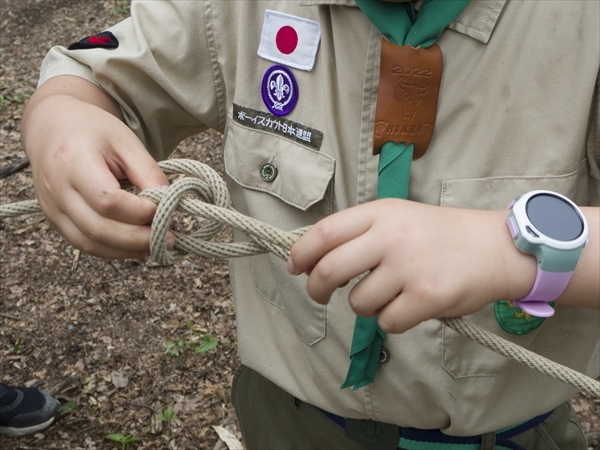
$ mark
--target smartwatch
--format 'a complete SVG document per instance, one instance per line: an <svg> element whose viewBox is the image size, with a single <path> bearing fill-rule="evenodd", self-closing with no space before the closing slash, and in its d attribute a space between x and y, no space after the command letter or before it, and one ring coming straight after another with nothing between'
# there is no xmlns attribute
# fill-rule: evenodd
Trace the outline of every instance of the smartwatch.
<svg viewBox="0 0 600 450"><path fill-rule="evenodd" d="M551 317L555 310L548 303L560 296L566 287L579 260L582 250L588 242L588 226L584 216L578 206L566 197L554 192L542 190L536 190L518 197L507 207L512 210L507 219L507 225L516 247L523 253L536 256L538 263L537 275L532 289L526 296L512 302L526 313L539 317Z"/></svg>

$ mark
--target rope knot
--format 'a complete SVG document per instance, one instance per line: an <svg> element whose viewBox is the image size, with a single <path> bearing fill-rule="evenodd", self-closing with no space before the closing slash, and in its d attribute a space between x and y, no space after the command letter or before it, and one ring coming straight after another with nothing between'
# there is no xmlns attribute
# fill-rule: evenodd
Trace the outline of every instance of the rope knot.
<svg viewBox="0 0 600 450"><path fill-rule="evenodd" d="M189 253L204 256L227 258L253 255L271 252L285 260L289 257L290 250L294 242L305 232L307 228L286 232L246 216L234 210L231 205L231 200L224 181L215 170L200 162L191 160L167 160L158 164L166 174L182 174L187 175L173 182L166 192L158 189L149 189L141 192L140 197L149 199L158 205L152 225L150 247L152 256L160 265L172 264ZM175 237L175 247L171 250L166 250L166 236L173 214L178 211L207 219L199 230L189 235L171 230ZM249 237L249 242L217 242L212 240L224 227L228 225L245 233ZM190 193L199 198L190 198Z"/></svg>

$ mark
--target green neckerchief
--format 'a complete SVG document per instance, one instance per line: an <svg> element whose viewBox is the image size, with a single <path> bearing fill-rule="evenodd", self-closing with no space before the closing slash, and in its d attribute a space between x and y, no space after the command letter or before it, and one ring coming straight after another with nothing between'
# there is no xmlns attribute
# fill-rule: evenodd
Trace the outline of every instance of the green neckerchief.
<svg viewBox="0 0 600 450"><path fill-rule="evenodd" d="M470 0L426 0L419 11L418 18L412 3L396 3L379 0L356 0L357 4L388 41L394 44L427 48L433 45L442 32L467 6ZM377 317L366 319L357 316L350 354L351 360L346 379L340 388L351 387L356 390L374 381L385 333L377 325ZM414 148L413 143L400 143L388 142L381 148L378 171L377 198L407 198L410 172Z"/></svg>

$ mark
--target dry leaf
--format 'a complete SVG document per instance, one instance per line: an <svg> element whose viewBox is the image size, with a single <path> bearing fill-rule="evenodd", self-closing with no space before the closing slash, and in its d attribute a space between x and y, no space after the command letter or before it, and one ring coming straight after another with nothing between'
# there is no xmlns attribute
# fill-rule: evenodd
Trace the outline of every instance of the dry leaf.
<svg viewBox="0 0 600 450"><path fill-rule="evenodd" d="M114 386L119 389L126 387L128 384L128 375L123 371L113 371L111 374L111 381Z"/></svg>
<svg viewBox="0 0 600 450"><path fill-rule="evenodd" d="M244 450L242 443L230 432L224 428L220 426L213 426L212 428L216 431L220 438L227 446L231 450Z"/></svg>

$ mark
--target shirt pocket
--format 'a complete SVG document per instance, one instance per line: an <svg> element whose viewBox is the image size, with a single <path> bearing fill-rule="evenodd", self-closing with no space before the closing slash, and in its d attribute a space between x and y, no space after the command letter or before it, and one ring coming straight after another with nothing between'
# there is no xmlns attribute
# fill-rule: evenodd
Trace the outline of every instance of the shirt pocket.
<svg viewBox="0 0 600 450"><path fill-rule="evenodd" d="M229 120L225 143L224 156L229 190L231 194L234 208L242 213L273 226L287 231L313 224L333 212L333 181L335 170L335 161L332 157L272 134L247 128ZM313 345L325 337L327 306L318 304L309 298L305 289L305 277L294 277L288 274L285 262L270 253L250 257L250 268L256 291L269 304L284 311L299 338L308 345Z"/></svg>
<svg viewBox="0 0 600 450"><path fill-rule="evenodd" d="M587 205L589 201L589 180L587 159L579 164L577 171L557 176L511 177L494 177L490 178L443 180L442 185L441 206L495 210L504 209L517 196L536 189L544 189L561 193L580 205ZM556 304L554 316L545 320L540 327L524 335L515 335L504 331L496 321L493 304L490 304L467 319L491 332L539 354L543 354L560 346L575 327L575 316L573 308ZM445 370L456 378L480 376L496 376L506 368L512 361L486 348L442 325L442 364Z"/></svg>

